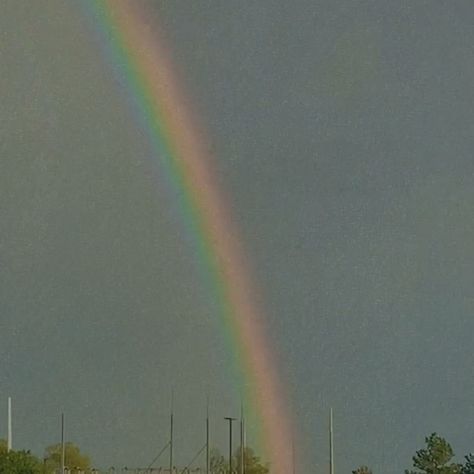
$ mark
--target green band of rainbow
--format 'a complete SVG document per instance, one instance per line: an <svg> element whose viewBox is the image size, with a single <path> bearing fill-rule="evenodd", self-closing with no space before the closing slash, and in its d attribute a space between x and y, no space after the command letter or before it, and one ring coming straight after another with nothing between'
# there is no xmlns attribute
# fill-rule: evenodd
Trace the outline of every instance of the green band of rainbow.
<svg viewBox="0 0 474 474"><path fill-rule="evenodd" d="M279 383L273 358L264 334L263 317L255 300L256 294L233 220L214 178L205 140L192 116L162 40L146 26L142 2L130 0L90 0L91 9L105 38L114 64L119 70L128 92L139 107L141 119L148 133L157 159L161 160L161 168L178 191L179 206L197 249L198 257L211 286L221 316L232 353L234 371L239 381L241 391L245 393L246 406L256 416L259 440L265 457L270 463L272 473L289 473L291 469L291 420L286 409L285 397Z"/></svg>

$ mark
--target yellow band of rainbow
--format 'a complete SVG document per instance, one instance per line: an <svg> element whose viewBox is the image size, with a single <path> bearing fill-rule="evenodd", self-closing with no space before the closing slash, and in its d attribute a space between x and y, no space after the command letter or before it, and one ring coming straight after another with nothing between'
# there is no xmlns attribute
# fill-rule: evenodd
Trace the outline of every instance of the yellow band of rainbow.
<svg viewBox="0 0 474 474"><path fill-rule="evenodd" d="M91 9L127 91L131 94L140 111L141 121L146 130L161 168L178 192L179 208L198 250L198 258L210 281L232 354L234 370L240 384L239 390L244 393L246 406L254 416L263 457L269 461L271 473L290 474L292 467L292 429L285 396L277 375L276 364L265 336L264 318L257 301L255 288L234 223L222 192L218 188L204 136L192 114L173 67L169 54L157 32L147 28L145 2L134 0L89 0Z"/></svg>

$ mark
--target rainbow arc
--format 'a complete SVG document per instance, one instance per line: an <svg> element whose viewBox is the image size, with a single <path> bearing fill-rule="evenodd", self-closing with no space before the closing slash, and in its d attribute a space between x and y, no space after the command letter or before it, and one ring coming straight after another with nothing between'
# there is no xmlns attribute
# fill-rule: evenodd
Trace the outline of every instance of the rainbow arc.
<svg viewBox="0 0 474 474"><path fill-rule="evenodd" d="M169 51L158 34L146 26L146 2L127 0L89 0L90 6L110 55L110 59L122 79L126 93L130 95L140 114L140 124L146 131L161 169L176 190L183 222L195 243L197 256L217 304L233 360L234 370L240 385L238 389L245 394L245 403L257 427L257 435L265 458L270 462L271 472L277 474L290 473L292 469L292 427L283 389L277 375L277 365L265 335L264 317L259 304L256 290L234 221L222 191L218 187L204 134L198 121L194 119L191 109L175 72Z"/></svg>

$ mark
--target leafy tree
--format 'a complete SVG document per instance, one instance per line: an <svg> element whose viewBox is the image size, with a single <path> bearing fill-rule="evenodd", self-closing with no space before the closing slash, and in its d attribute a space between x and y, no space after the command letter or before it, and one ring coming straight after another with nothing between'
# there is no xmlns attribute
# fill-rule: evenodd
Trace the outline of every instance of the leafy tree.
<svg viewBox="0 0 474 474"><path fill-rule="evenodd" d="M454 453L449 443L443 438L434 433L425 439L427 447L417 451L415 456L413 458L413 466L419 470L412 471L406 470L404 474L460 474L461 470L461 465L454 463L449 463L453 457Z"/></svg>
<svg viewBox="0 0 474 474"><path fill-rule="evenodd" d="M465 464L462 466L461 471L462 474L474 474L474 455L472 454L467 455L469 456L465 456Z"/></svg>
<svg viewBox="0 0 474 474"><path fill-rule="evenodd" d="M268 474L269 470L268 466L262 463L259 457L254 453L253 449L246 447L243 454L244 464L244 470L245 474ZM228 458L224 457L217 449L212 449L210 456L210 470L212 474L228 474L229 472ZM236 473L240 473L241 463L241 458L240 447L235 452L232 461L232 471Z"/></svg>
<svg viewBox="0 0 474 474"><path fill-rule="evenodd" d="M211 449L209 462L210 466L210 473L217 474L224 473L228 471L228 466L226 461L217 448Z"/></svg>
<svg viewBox="0 0 474 474"><path fill-rule="evenodd" d="M372 470L368 467L364 465L359 467L356 470L352 471L352 474L372 474Z"/></svg>
<svg viewBox="0 0 474 474"><path fill-rule="evenodd" d="M2 445L0 452L0 474L42 474L42 466L39 460L28 451L13 451L7 452L6 446L4 450Z"/></svg>
<svg viewBox="0 0 474 474"><path fill-rule="evenodd" d="M83 470L90 469L91 465L89 457L81 453L79 448L72 443L68 442L65 446L65 466L71 468L78 468ZM45 453L45 469L48 473L60 468L61 466L61 460L62 448L61 444L55 444L46 448Z"/></svg>
<svg viewBox="0 0 474 474"><path fill-rule="evenodd" d="M243 454L244 466L244 470L245 474L268 474L270 468L265 464L263 464L259 457L255 454L252 448L246 447L245 446ZM237 473L240 473L241 460L241 456L240 447L235 451L233 464Z"/></svg>

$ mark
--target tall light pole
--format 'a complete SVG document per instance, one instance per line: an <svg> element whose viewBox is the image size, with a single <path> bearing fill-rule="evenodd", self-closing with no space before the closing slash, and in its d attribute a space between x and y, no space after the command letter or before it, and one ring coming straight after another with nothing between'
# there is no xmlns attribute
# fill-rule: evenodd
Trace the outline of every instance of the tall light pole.
<svg viewBox="0 0 474 474"><path fill-rule="evenodd" d="M236 420L236 418L229 417L225 417L226 420L229 421L229 474L232 474L232 422Z"/></svg>

